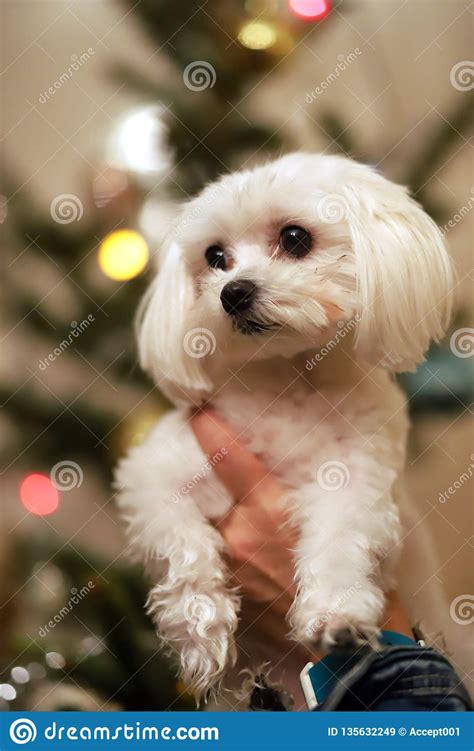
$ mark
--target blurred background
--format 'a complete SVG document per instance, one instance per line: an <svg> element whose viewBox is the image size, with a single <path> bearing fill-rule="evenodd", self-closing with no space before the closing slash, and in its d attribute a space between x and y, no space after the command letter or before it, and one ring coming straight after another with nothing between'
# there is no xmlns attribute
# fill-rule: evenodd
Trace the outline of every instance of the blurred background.
<svg viewBox="0 0 474 751"><path fill-rule="evenodd" d="M193 709L195 703L176 680L174 666L163 657L144 611L145 587L140 570L131 565L114 507L112 468L128 446L141 440L169 406L137 367L131 321L149 277L173 203L191 195L215 175L287 150L305 149L348 154L371 164L391 179L407 184L446 236L458 271L456 312L451 331L414 375L402 379L413 420L408 467L413 509L433 543L405 554L411 593L425 609L424 627L434 644L449 654L466 686L472 678L473 569L472 482L474 455L472 414L473 296L472 239L474 198L471 160L473 64L469 59L473 25L472 4L465 0L172 0L4 0L2 7L2 153L0 211L3 268L0 371L2 480L2 512L0 519L0 709Z"/></svg>

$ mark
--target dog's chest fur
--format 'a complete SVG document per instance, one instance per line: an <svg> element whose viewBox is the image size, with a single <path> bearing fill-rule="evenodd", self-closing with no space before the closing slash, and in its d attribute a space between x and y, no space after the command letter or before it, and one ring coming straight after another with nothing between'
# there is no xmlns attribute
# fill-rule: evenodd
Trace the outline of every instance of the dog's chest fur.
<svg viewBox="0 0 474 751"><path fill-rule="evenodd" d="M355 457L365 453L391 455L390 463L398 475L403 463L408 423L406 418L403 395L384 370L376 370L365 376L348 368L345 373L331 376L329 367L316 374L287 363L280 363L280 367L254 371L236 374L211 400L212 406L230 426L237 436L251 451L259 456L265 465L288 488L297 490L316 483L319 469L326 462L337 462L349 467L356 461ZM208 507L207 513L215 516Z"/></svg>

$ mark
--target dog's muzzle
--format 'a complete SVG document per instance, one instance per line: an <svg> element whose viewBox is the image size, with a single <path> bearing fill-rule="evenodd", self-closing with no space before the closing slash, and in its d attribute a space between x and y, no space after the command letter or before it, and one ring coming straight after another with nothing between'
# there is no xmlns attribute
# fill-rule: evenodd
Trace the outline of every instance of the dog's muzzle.
<svg viewBox="0 0 474 751"><path fill-rule="evenodd" d="M238 317L249 310L255 298L256 289L256 285L252 282L248 280L241 280L227 283L222 289L220 297L221 303L226 313L231 316Z"/></svg>

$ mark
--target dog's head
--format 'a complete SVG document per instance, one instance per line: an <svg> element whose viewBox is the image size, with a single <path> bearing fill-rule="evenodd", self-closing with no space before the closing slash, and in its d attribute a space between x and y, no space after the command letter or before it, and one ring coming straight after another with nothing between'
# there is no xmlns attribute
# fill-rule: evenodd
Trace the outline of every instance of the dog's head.
<svg viewBox="0 0 474 751"><path fill-rule="evenodd" d="M423 357L432 339L439 340L449 320L452 283L451 267L439 229L402 186L394 185L371 168L342 157L296 153L257 168L223 177L183 207L170 231L163 250L161 268L146 297L139 316L139 352L142 365L173 398L203 397L212 391L212 375L219 363L241 364L249 360L281 355L290 357L299 352L324 346L341 326L354 326L354 352L366 362L399 371L413 369Z"/></svg>

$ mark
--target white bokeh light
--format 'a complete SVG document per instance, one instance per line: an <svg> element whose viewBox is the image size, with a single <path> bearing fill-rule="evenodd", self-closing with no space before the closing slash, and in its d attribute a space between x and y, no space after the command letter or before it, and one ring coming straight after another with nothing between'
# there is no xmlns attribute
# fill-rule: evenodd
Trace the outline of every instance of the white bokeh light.
<svg viewBox="0 0 474 751"><path fill-rule="evenodd" d="M10 684L4 683L6 684L0 684L0 697L6 701L12 701L16 698L17 694L16 689Z"/></svg>
<svg viewBox="0 0 474 751"><path fill-rule="evenodd" d="M167 170L171 165L170 153L166 144L166 128L162 120L163 108L159 106L153 105L134 110L127 114L118 124L111 137L108 148L108 161L113 165L125 170L147 174L155 174Z"/></svg>

